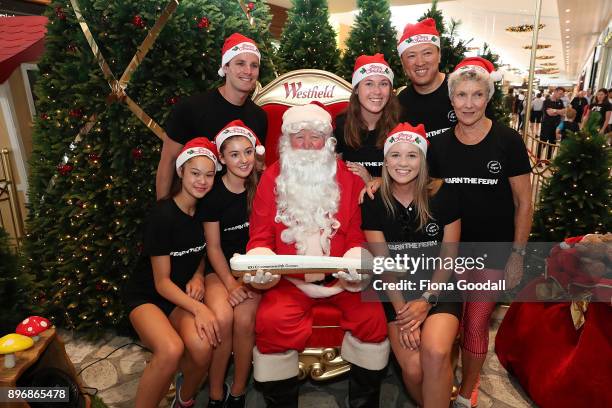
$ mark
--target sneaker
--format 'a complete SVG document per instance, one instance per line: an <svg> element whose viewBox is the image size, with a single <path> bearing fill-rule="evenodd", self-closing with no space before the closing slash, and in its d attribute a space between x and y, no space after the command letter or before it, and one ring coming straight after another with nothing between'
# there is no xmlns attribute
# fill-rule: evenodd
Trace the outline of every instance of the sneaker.
<svg viewBox="0 0 612 408"><path fill-rule="evenodd" d="M195 400L191 399L183 403L181 402L179 397L184 378L182 372L179 372L175 379L175 396L170 406L172 408L186 408L191 407L195 404Z"/></svg>
<svg viewBox="0 0 612 408"><path fill-rule="evenodd" d="M239 396L234 396L230 393L228 393L228 397L227 398L225 407L228 408L246 408L246 392Z"/></svg>
<svg viewBox="0 0 612 408"><path fill-rule="evenodd" d="M455 408L471 408L470 405L470 401L466 398L459 395L457 397L453 403L452 407Z"/></svg>
<svg viewBox="0 0 612 408"><path fill-rule="evenodd" d="M228 385L224 383L223 388L223 396L222 400L217 400L209 399L209 401L207 407L210 408L224 408L229 396L229 389Z"/></svg>

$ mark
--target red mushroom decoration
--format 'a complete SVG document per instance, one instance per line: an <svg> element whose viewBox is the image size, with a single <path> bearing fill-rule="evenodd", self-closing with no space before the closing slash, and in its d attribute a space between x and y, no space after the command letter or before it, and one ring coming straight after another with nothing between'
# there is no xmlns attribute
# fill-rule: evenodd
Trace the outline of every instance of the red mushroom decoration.
<svg viewBox="0 0 612 408"><path fill-rule="evenodd" d="M17 327L15 331L18 334L24 335L32 338L34 342L39 341L39 334L43 332L51 327L49 320L43 317L37 316L31 316L22 321Z"/></svg>

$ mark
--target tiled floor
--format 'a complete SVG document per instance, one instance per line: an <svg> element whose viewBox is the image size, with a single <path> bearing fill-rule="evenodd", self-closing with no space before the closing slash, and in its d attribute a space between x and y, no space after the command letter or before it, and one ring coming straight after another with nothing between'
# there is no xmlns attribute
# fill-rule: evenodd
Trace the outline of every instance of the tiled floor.
<svg viewBox="0 0 612 408"><path fill-rule="evenodd" d="M106 356L118 347L130 343L131 339L124 337L117 337L94 343L81 340L75 340L67 333L61 333L62 337L66 343L66 350L78 370L83 370L81 376L86 386L98 388L98 394L110 407L121 408L132 408L139 378L144 367L148 353L135 345L129 345L116 351L109 357L86 368L87 365L102 357ZM501 307L496 310L491 323L489 353L481 378L479 408L489 408L530 407L534 406L517 383L500 364L493 350L494 340L497 330L506 309ZM300 407L309 408L343 408L348 386L348 382L345 376L339 379L323 383L303 382L300 389ZM415 407L414 403L410 400L394 370L390 366L381 391L381 408L399 407L404 408ZM262 395L250 386L248 397L248 407L264 407ZM198 395L196 407L206 407L208 393L204 390ZM169 406L169 401L165 401L163 407Z"/></svg>

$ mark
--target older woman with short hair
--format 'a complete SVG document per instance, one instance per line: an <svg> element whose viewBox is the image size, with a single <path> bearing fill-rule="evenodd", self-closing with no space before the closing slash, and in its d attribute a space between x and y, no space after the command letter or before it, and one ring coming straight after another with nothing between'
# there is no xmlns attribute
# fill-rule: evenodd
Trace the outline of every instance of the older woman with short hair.
<svg viewBox="0 0 612 408"><path fill-rule="evenodd" d="M456 126L444 133L432 138L427 157L432 177L443 178L447 184L456 184L460 199L462 224L461 241L475 243L464 255L471 256L482 256L487 252L485 268L478 270L474 269L459 278L474 282L505 280L506 289L516 286L522 277L524 249L530 232L533 212L531 201L530 166L525 146L519 134L514 130L500 123L494 122L486 116L485 109L494 92L494 67L490 61L477 57L463 60L449 77L449 95L458 120ZM495 306L495 295L471 292L466 294L461 332L462 360L462 385L454 407L467 408L476 404L480 369L484 363L488 348L489 320ZM485 245L481 243L495 243L495 245Z"/></svg>

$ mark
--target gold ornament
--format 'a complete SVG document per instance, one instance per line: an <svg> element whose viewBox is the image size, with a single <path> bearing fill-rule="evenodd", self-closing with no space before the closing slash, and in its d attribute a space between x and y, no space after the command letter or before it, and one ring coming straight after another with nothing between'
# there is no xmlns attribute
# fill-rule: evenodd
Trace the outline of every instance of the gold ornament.
<svg viewBox="0 0 612 408"><path fill-rule="evenodd" d="M510 26L505 29L506 31L511 32L517 32L521 33L526 32L532 32L534 28L534 25L530 24L524 24L522 25L514 26ZM546 25L541 23L539 25L539 30L543 29Z"/></svg>

